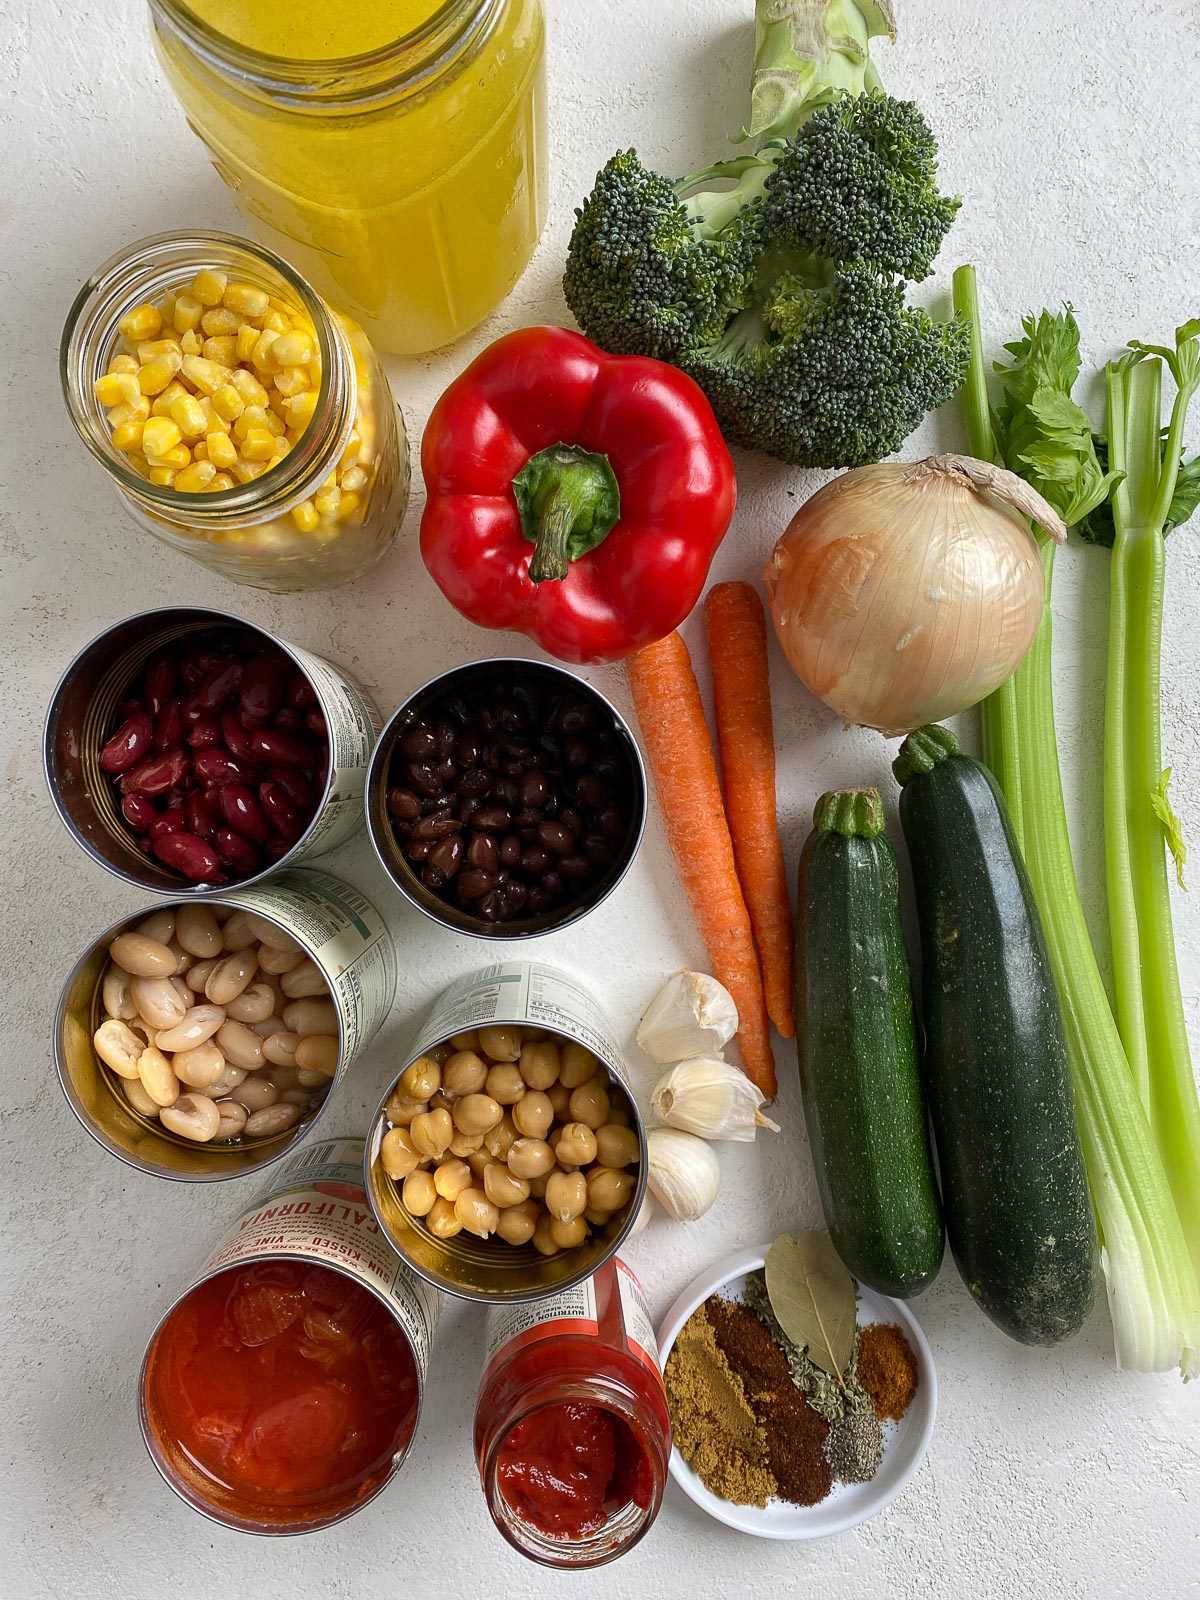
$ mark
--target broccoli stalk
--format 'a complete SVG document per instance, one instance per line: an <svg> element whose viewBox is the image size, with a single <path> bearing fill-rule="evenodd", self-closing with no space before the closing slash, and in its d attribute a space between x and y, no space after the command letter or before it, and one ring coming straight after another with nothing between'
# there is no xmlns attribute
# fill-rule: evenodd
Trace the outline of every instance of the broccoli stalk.
<svg viewBox="0 0 1200 1600"><path fill-rule="evenodd" d="M905 281L926 278L959 204L936 189L936 143L917 106L883 95L868 51L871 37L895 36L889 7L874 0L757 0L756 51L749 124L739 137L756 142L755 152L715 163L684 178L669 179L647 169L632 149L612 157L577 216L564 278L565 297L587 335L609 350L652 355L683 367L705 388L729 439L803 466L843 466L876 460L895 449L931 408L944 403L963 380L970 336L963 322L940 323L905 303Z"/></svg>

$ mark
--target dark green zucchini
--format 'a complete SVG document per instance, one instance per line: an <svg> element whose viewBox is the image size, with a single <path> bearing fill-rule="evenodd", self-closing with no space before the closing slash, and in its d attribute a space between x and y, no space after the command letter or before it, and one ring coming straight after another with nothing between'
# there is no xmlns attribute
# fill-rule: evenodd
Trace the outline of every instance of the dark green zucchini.
<svg viewBox="0 0 1200 1600"><path fill-rule="evenodd" d="M1090 1311L1097 1287L1097 1242L1072 1100L1061 1013L1034 898L1001 792L987 768L963 753L950 731L931 725L906 737L893 770L902 787L899 811L912 865L922 952L926 1083L935 1137L947 1231L955 1260L971 1294L1005 1333L1026 1344L1051 1345L1078 1330Z"/></svg>
<svg viewBox="0 0 1200 1600"><path fill-rule="evenodd" d="M877 790L828 793L819 800L799 867L799 912L795 967L798 1051L806 1120L825 1220L837 1251L856 1279L889 1296L911 1297L935 1278L943 1255L943 1227L929 1153L926 1115L922 1097L909 973L901 926L896 859L883 830L883 809Z"/></svg>

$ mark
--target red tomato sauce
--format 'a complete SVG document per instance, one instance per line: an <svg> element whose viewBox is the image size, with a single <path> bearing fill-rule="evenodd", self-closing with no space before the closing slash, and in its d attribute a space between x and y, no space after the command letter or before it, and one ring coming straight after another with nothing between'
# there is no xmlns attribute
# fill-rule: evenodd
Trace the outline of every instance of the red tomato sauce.
<svg viewBox="0 0 1200 1600"><path fill-rule="evenodd" d="M601 1529L612 1516L631 1501L645 1509L653 1495L652 1473L644 1450L623 1418L593 1403L569 1402L544 1406L515 1426L504 1441L497 1463L498 1484L512 1511L546 1535L578 1539Z"/></svg>
<svg viewBox="0 0 1200 1600"><path fill-rule="evenodd" d="M151 1351L146 1396L147 1412L167 1456L193 1489L222 1507L241 1506L269 1521L283 1523L367 1497L387 1474L393 1456L407 1445L415 1426L419 1395L415 1362L407 1340L385 1307L368 1291L334 1270L298 1261L273 1261L229 1269L197 1287L170 1315Z"/></svg>

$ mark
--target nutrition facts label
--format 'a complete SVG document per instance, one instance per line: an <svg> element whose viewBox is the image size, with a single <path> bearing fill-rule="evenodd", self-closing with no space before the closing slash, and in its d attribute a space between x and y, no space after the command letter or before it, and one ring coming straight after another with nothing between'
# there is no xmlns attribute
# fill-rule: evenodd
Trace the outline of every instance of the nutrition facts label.
<svg viewBox="0 0 1200 1600"><path fill-rule="evenodd" d="M336 669L322 659L298 649L294 652L320 695L328 732L330 769L333 775L329 800L323 808L301 854L306 855L327 850L351 836L359 824L370 752L382 722L378 712L365 695Z"/></svg>

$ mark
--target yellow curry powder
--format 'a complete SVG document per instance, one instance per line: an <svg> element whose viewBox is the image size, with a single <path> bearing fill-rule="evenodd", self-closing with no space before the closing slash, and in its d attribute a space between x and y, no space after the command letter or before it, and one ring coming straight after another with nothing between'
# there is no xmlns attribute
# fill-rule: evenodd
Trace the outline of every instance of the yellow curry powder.
<svg viewBox="0 0 1200 1600"><path fill-rule="evenodd" d="M711 1492L735 1504L763 1507L779 1490L767 1464L767 1438L747 1401L742 1383L717 1345L704 1305L696 1310L680 1332L666 1364L665 1379L675 1443L681 1454Z"/></svg>

